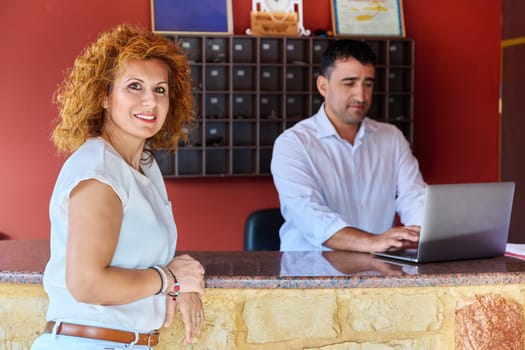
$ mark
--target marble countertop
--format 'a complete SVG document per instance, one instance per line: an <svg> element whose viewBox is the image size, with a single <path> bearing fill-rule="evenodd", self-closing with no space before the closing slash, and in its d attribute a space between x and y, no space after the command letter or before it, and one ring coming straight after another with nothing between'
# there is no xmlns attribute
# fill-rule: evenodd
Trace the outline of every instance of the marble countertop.
<svg viewBox="0 0 525 350"><path fill-rule="evenodd" d="M178 252L178 254L186 253L198 259L206 269L206 288L213 288L371 288L487 285L496 284L525 284L525 261L507 256L485 259L419 264L403 263L366 254L347 252L218 252L195 251L193 252ZM49 256L49 240L5 240L0 242L0 283L41 283L44 269Z"/></svg>

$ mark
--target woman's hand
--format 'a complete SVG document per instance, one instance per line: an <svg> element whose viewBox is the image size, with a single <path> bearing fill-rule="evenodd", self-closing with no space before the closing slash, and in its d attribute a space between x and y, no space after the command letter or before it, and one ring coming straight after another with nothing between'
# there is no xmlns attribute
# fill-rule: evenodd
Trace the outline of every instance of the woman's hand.
<svg viewBox="0 0 525 350"><path fill-rule="evenodd" d="M204 275L205 271L200 262L188 255L184 254L185 255L177 256L166 266L170 269L177 279L180 287L180 293L186 293L193 292L197 293L201 296L203 296L205 292L204 285Z"/></svg>
<svg viewBox="0 0 525 350"><path fill-rule="evenodd" d="M204 322L204 314L203 307L200 295L197 293L191 292L193 293L181 293L176 299L169 296L167 296L167 308L166 317L164 323L164 327L169 327L172 323L175 308L177 308L181 314L184 325L185 331L183 342L184 345L191 343L196 336L200 333Z"/></svg>
<svg viewBox="0 0 525 350"><path fill-rule="evenodd" d="M204 320L204 315L201 297L205 294L204 281L204 275L205 271L200 262L185 254L186 255L176 256L167 266L176 277L180 288L180 292L178 298L167 297L166 313L164 322L164 326L169 327L172 323L176 307L181 314L185 329L185 334L183 342L185 345L193 341L194 337L200 333Z"/></svg>

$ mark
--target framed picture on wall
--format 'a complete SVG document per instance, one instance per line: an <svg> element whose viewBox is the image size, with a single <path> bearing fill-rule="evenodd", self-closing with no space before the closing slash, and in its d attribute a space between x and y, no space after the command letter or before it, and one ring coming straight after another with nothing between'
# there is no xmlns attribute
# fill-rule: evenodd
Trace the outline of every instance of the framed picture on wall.
<svg viewBox="0 0 525 350"><path fill-rule="evenodd" d="M332 0L331 4L333 29L334 35L382 36L405 36L402 0Z"/></svg>
<svg viewBox="0 0 525 350"><path fill-rule="evenodd" d="M231 0L151 0L152 30L157 33L164 34L233 34L232 19L232 11Z"/></svg>

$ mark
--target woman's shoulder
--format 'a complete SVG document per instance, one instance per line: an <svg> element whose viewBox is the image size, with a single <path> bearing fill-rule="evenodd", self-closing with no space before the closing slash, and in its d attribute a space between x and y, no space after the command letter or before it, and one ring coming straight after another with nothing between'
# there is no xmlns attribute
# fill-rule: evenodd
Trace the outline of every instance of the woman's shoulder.
<svg viewBox="0 0 525 350"><path fill-rule="evenodd" d="M73 153L70 156L65 162L64 167L73 167L79 169L85 169L85 168L102 170L109 165L113 165L118 164L123 161L116 151L106 142L101 138L88 138L86 142Z"/></svg>
<svg viewBox="0 0 525 350"><path fill-rule="evenodd" d="M128 181L126 174L126 164L114 149L101 138L90 138L69 157L64 164L61 169L54 189L62 192L67 193L81 181L89 179L96 179L109 185L122 197L125 192L124 189Z"/></svg>
<svg viewBox="0 0 525 350"><path fill-rule="evenodd" d="M107 143L101 138L89 138L86 142L73 153L69 157L65 162L60 172L60 176L74 181L81 179L92 178L109 178L121 177L117 174L121 174L126 164L116 151Z"/></svg>

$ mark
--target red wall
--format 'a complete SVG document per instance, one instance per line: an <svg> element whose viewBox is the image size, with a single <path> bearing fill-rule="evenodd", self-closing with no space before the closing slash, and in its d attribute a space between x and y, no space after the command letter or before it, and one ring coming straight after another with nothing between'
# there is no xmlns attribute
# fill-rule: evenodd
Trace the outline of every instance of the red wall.
<svg viewBox="0 0 525 350"><path fill-rule="evenodd" d="M150 0L95 0L76 2L66 0L0 1L0 104L2 111L0 115L0 231L18 239L47 238L49 234L48 203L52 188L63 159L57 157L49 139L51 121L56 117L56 109L52 102L53 91L83 46L96 38L97 34L121 22L130 22L150 26ZM415 116L415 152L420 161L422 172L428 182L457 182L498 180L499 132L498 99L501 31L501 1L442 0L429 5L426 1L404 0L407 36L416 39ZM244 219L253 209L279 205L271 178L235 179L168 180L167 185L180 235L179 248L193 250L241 250ZM330 28L330 0L304 0L304 22L307 29ZM251 0L233 0L235 34L243 34L248 25Z"/></svg>

